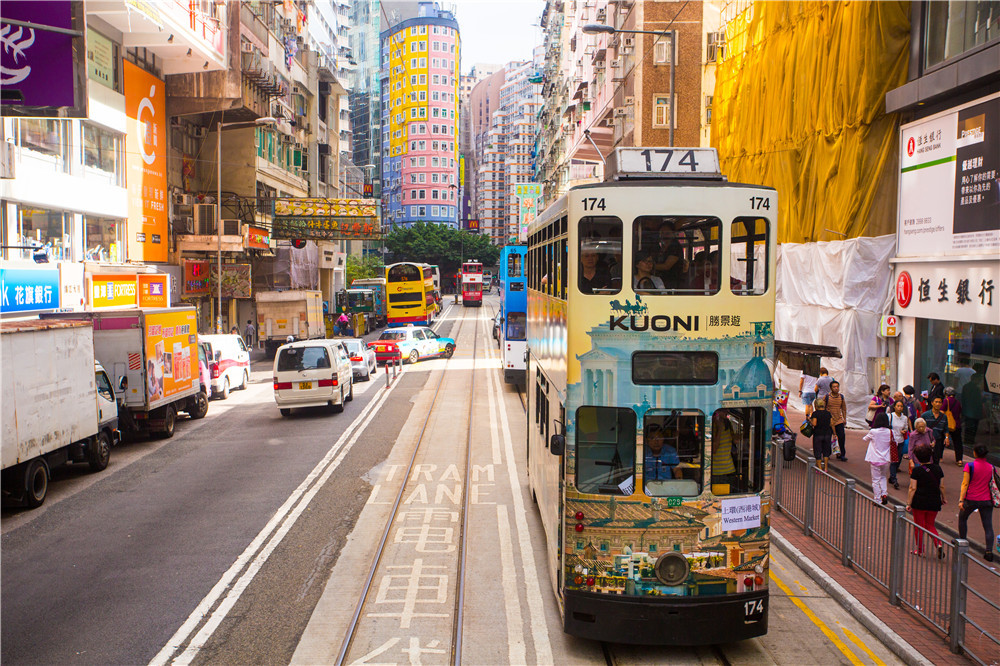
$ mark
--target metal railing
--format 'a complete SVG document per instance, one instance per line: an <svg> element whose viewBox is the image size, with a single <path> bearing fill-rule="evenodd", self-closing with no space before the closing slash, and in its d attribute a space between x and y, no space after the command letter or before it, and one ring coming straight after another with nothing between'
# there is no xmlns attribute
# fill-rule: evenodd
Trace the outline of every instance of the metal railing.
<svg viewBox="0 0 1000 666"><path fill-rule="evenodd" d="M819 469L814 458L797 455L793 461L782 461L780 447L776 444L773 452L772 494L776 507L801 527L804 535L817 538L841 556L842 565L862 572L886 592L890 605L906 607L946 635L952 652L962 652L981 664L1000 662L1000 631L996 622L1000 609L1000 572L980 562L964 539L947 540L913 522L901 505L884 505L857 489L853 479L841 480Z"/></svg>

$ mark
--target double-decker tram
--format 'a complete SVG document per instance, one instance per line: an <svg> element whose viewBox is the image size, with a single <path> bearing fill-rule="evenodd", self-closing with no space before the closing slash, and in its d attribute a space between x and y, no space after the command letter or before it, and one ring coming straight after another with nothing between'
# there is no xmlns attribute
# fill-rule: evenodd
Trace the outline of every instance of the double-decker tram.
<svg viewBox="0 0 1000 666"><path fill-rule="evenodd" d="M438 308L434 294L433 275L428 265L410 262L401 262L386 266L387 318L388 326L393 327L404 326L409 324L430 325L434 315Z"/></svg>
<svg viewBox="0 0 1000 666"><path fill-rule="evenodd" d="M527 350L526 335L527 299L525 265L526 245L507 245L501 251L499 267L501 300L494 329L501 352L505 382L524 386Z"/></svg>
<svg viewBox="0 0 1000 666"><path fill-rule="evenodd" d="M528 227L528 470L545 531L548 566L568 634L621 643L690 645L729 642L761 635L767 631L770 491L768 485L773 336L777 194L771 188L727 182L719 172L715 149L621 148L609 158L606 182L572 187Z"/></svg>
<svg viewBox="0 0 1000 666"><path fill-rule="evenodd" d="M483 271L482 264L474 260L463 262L460 275L463 306L470 306L481 307L483 295Z"/></svg>

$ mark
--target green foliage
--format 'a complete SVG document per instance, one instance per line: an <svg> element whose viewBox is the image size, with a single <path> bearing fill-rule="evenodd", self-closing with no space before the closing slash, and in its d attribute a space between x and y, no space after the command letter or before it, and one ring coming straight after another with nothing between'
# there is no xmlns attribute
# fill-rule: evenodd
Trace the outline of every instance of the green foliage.
<svg viewBox="0 0 1000 666"><path fill-rule="evenodd" d="M384 267L382 261L378 257L369 255L362 258L351 255L347 257L346 270L346 283L348 287L355 279L377 278L384 277Z"/></svg>
<svg viewBox="0 0 1000 666"><path fill-rule="evenodd" d="M442 274L452 274L459 270L463 260L476 259L489 269L498 263L501 248L491 243L488 236L470 233L443 225L419 222L410 227L395 226L385 237L384 243L391 255L391 262L406 261L438 265Z"/></svg>

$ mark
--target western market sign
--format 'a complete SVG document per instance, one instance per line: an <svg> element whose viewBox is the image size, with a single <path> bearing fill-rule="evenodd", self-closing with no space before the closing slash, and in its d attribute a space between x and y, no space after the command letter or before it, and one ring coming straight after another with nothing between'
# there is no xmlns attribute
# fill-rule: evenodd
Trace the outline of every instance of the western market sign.
<svg viewBox="0 0 1000 666"><path fill-rule="evenodd" d="M378 218L378 201L370 199L288 198L274 199L272 237L276 239L343 240L381 240L381 231Z"/></svg>

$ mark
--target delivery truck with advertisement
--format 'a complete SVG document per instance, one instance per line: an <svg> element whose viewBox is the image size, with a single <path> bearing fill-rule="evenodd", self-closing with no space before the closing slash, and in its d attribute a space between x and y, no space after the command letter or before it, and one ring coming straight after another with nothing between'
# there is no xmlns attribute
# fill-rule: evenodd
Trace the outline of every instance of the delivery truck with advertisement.
<svg viewBox="0 0 1000 666"><path fill-rule="evenodd" d="M194 306L68 313L58 315L91 321L94 332L94 349L96 357L110 373L119 403L119 418L124 434L141 434L150 433L165 437L173 436L178 411L184 412L194 419L202 418L207 413L208 401L201 388L198 359L196 313Z"/></svg>
<svg viewBox="0 0 1000 666"><path fill-rule="evenodd" d="M322 292L317 290L259 291L256 296L258 324L257 329L259 339L264 344L267 355L272 356L278 347L286 343L290 336L296 340L326 338L326 331L323 310Z"/></svg>
<svg viewBox="0 0 1000 666"><path fill-rule="evenodd" d="M87 321L53 319L0 322L0 356L2 371L2 443L0 447L2 462L2 495L4 500L37 507L45 501L52 468L65 463L87 463L92 471L103 471L109 463L111 447L119 442L118 411L111 380L100 363L95 362L93 328Z"/></svg>

